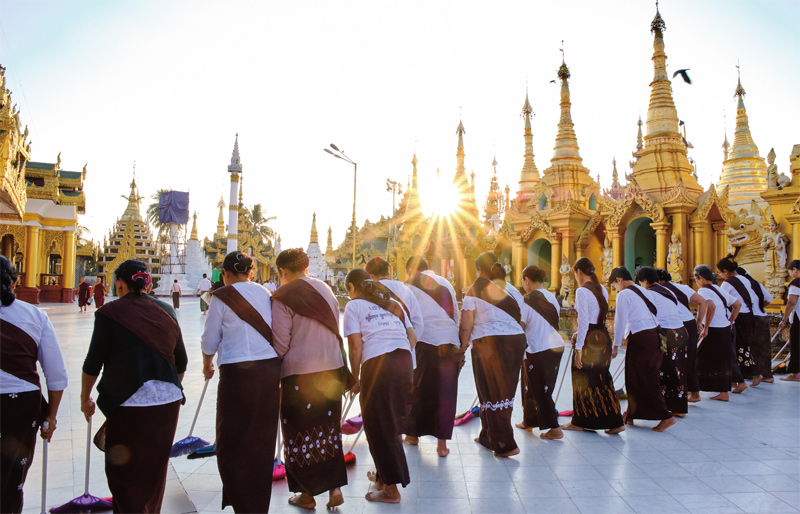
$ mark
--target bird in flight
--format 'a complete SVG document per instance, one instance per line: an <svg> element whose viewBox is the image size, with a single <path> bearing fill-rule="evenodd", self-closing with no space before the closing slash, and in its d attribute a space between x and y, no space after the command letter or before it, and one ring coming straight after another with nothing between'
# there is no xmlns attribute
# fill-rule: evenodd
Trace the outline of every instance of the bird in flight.
<svg viewBox="0 0 800 514"><path fill-rule="evenodd" d="M692 84L692 82L688 74L689 69L679 69L673 74L673 78L674 78L679 75L681 76L684 81L688 84Z"/></svg>

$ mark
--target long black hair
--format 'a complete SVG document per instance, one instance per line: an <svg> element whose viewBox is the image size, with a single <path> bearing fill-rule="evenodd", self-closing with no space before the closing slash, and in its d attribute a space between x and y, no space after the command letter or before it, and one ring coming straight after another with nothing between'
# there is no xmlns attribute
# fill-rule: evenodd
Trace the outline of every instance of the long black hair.
<svg viewBox="0 0 800 514"><path fill-rule="evenodd" d="M404 319L402 304L404 305L401 300L384 285L379 282L372 279L370 274L364 269L357 268L350 271L345 278L345 284L352 284L355 290L359 295L363 299L379 306L403 319Z"/></svg>
<svg viewBox="0 0 800 514"><path fill-rule="evenodd" d="M572 268L573 272L577 270L581 272L590 277L591 281L600 287L600 282L596 274L596 270L594 265L590 259L585 257L580 257L575 263Z"/></svg>
<svg viewBox="0 0 800 514"><path fill-rule="evenodd" d="M732 273L738 273L737 271L738 265L734 258L733 254L728 254L726 257L718 261L717 266L718 270L727 272Z"/></svg>
<svg viewBox="0 0 800 514"><path fill-rule="evenodd" d="M146 264L138 260L130 259L121 263L114 272L115 277L125 283L130 292L139 293L145 290L149 282L148 270Z"/></svg>
<svg viewBox="0 0 800 514"><path fill-rule="evenodd" d="M18 279L18 273L9 259L4 256L0 256L0 302L3 306L7 306L14 302L16 298L12 285Z"/></svg>

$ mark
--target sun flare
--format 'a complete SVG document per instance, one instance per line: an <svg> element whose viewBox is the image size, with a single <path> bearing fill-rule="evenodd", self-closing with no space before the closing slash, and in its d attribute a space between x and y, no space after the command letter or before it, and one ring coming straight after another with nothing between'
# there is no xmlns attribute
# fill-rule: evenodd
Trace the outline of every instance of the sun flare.
<svg viewBox="0 0 800 514"><path fill-rule="evenodd" d="M453 214L458 206L459 200L457 188L451 182L444 180L437 180L435 187L425 189L420 198L423 212L426 216L441 217L446 217Z"/></svg>

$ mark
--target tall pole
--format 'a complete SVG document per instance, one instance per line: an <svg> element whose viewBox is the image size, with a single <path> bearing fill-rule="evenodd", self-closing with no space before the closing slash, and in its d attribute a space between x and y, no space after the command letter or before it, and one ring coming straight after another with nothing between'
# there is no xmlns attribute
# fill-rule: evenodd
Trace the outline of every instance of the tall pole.
<svg viewBox="0 0 800 514"><path fill-rule="evenodd" d="M353 205L352 228L352 234L353 242L352 257L353 269L357 268L356 267L356 203L356 185L357 169L357 165L354 161L354 196Z"/></svg>

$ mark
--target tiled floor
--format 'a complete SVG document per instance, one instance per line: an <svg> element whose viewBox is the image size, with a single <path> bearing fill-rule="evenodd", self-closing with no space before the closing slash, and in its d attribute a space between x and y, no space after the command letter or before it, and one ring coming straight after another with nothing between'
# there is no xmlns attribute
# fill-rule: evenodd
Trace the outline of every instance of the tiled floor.
<svg viewBox="0 0 800 514"><path fill-rule="evenodd" d="M701 403L691 405L689 415L663 434L648 430L655 423L639 422L620 435L568 432L561 441L542 441L534 434L518 431L517 438L522 454L511 459L498 459L472 442L480 427L477 419L455 430L449 457L438 458L433 438L425 438L419 447L405 447L412 483L402 491L403 499L400 505L371 504L363 498L371 486L365 476L372 464L364 437L356 445L357 464L348 470L349 485L343 489L345 504L337 510L342 513L526 513L751 513L768 514L800 511L800 384L777 381L732 396L730 403L712 402L704 392ZM77 313L77 306L44 305L57 330L71 381L59 414L59 428L50 447L47 507L57 506L82 493L85 468L86 424L79 410L79 390L81 367L91 334L93 315ZM162 512L220 512L221 485L214 458L194 460L174 458ZM203 384L199 338L203 324L196 298L184 299L179 315L191 361L184 382L188 402L182 410L176 440L187 436ZM208 389L194 435L214 440L216 377ZM41 488L41 442L25 488L27 512L39 512ZM109 494L104 475L102 454L94 450L91 461L90 492L101 497ZM285 480L274 483L271 512L300 512L286 502L290 495ZM469 362L460 379L459 410L465 410L476 396ZM561 410L571 408L571 386L567 377L558 404ZM513 421L520 421L521 410L518 397ZM94 428L101 426L102 416L97 412ZM326 499L322 496L317 510L323 511ZM270 473L270 464L265 462L265 473ZM349 416L357 414L357 403ZM620 359L611 364L614 372Z"/></svg>

